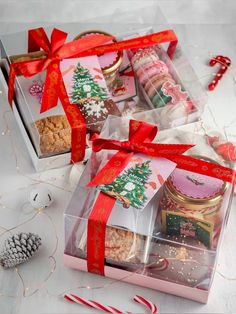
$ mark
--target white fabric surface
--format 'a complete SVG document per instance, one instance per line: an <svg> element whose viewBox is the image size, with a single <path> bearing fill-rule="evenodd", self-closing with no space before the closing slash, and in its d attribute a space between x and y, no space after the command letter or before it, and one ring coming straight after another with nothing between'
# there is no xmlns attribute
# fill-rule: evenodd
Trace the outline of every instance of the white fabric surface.
<svg viewBox="0 0 236 314"><path fill-rule="evenodd" d="M141 308L129 300L136 294L140 294L158 304L160 313L236 313L236 288L235 281L223 278L218 272L215 277L208 305L203 305L187 300L140 287L121 283L116 283L103 289L93 290L84 289L76 290L71 289L77 286L100 286L105 285L112 280L93 275L63 268L62 255L64 246L63 237L63 212L69 200L72 191L79 177L80 169L68 167L39 174L35 174L25 147L14 120L10 112L6 114L4 119L3 114L8 108L6 103L1 103L0 114L0 131L4 133L6 126L6 120L12 135L0 136L0 194L4 196L0 201L11 208L0 207L0 225L9 228L26 218L21 212L30 188L39 181L47 181L56 201L47 211L55 225L59 239L59 245L56 255L57 265L56 270L46 286L41 288L39 292L29 297L20 297L22 290L22 284L16 274L10 271L0 272L0 293L11 294L19 294L18 298L12 298L0 296L0 313L92 313L95 312L66 302L57 295L62 292L73 292L83 297L95 300L137 313L141 313ZM203 77L213 71L206 64L210 54L224 54L232 58L233 65L236 57L235 37L236 25L230 25L235 22L236 1L232 0L222 1L212 0L208 1L200 0L171 0L158 2L169 23L173 24L188 55L190 61L205 86L210 76ZM118 21L122 21L121 10L131 10L153 4L157 1L114 1L109 0L95 1L54 1L50 0L34 1L27 0L15 1L0 0L0 35L31 27L54 23L85 21L100 16L99 21L104 22L102 16L116 12L119 17ZM21 274L24 279L26 287L35 288L51 269L51 264L45 256L49 255L55 244L55 237L51 222L45 215L41 215L37 219L21 228L43 233L44 240L47 244L39 258L26 265L22 265ZM217 125L225 126L236 117L236 110L234 76L235 72L231 71L220 84L214 93L209 93L208 108L206 114L206 119L210 119L209 110L213 111ZM235 231L236 218L234 202L219 260L218 270L229 278L236 277L235 273L236 257L234 246L236 240ZM231 134L231 138L235 140L236 127L233 123L227 130ZM16 168L15 155L18 159L19 173ZM13 146L10 139L14 138ZM16 156L13 148L14 146L16 150ZM59 188L53 187L55 183Z"/></svg>

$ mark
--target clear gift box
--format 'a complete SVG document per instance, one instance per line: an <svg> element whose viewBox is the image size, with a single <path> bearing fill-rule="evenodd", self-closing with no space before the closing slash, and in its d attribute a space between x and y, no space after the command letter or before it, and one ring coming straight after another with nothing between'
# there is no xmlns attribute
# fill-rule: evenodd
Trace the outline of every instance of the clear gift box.
<svg viewBox="0 0 236 314"><path fill-rule="evenodd" d="M132 61L130 51L124 51L122 60L113 88L109 86L108 99L115 102L102 107L98 121L87 120L86 159L91 152L90 141L92 134L100 131L104 122L109 114L128 117L133 117L137 114L152 110L152 119L161 129L165 129L195 121L202 115L207 98L206 94L179 43L172 61L166 53L167 45L161 44L154 47L158 58L165 63L172 78L171 82L179 88L179 93L187 93L187 98L170 103L171 98L165 95L154 83L153 89L159 104L155 106L140 82L136 72L134 76L127 76L127 68L131 69ZM15 107L21 123L21 128L25 128L32 146L30 152L34 151L33 161L37 169L43 170L67 164L70 160L70 144L71 130L60 102L55 108L40 114L40 105L46 73L42 72L30 78L25 78L17 75L15 90ZM114 19L114 24L102 23L96 24L96 20L90 23L58 25L56 27L68 32L68 41L75 39L82 33L98 28L115 36L118 41L161 31L170 28L168 24L163 21L163 17L159 9L155 8L155 14L150 18L150 11L146 17L147 10L138 11L145 21L143 25L136 23L129 24L130 14L126 13L122 14L122 21L116 24ZM27 32L7 35L1 38L1 50L2 58L6 58L8 62L24 60L27 49ZM71 66L76 65L76 60L69 59L61 62L67 69ZM109 76L104 74L107 85L110 85ZM49 35L54 27L47 27L46 31ZM29 58L39 57L33 53ZM71 84L68 88L68 94L70 94ZM157 20L162 21L160 25L156 23ZM86 107L80 106L87 112ZM92 113L97 114L97 109ZM154 82L150 82L151 88ZM105 110L107 114L102 114ZM103 84L102 88L106 88Z"/></svg>
<svg viewBox="0 0 236 314"><path fill-rule="evenodd" d="M87 257L87 245L90 243L87 238L88 219L101 190L117 199L106 224L105 239L105 260L104 272L105 276L187 298L203 303L207 302L214 275L223 234L228 219L233 191L233 185L218 178L176 168L159 158L151 158L135 152L125 169L111 185L88 187L88 184L116 151L104 149L97 153L93 153L86 166L64 215L65 231L65 244L64 261L66 266L81 270L88 271ZM171 129L159 131L153 142L157 143L180 144L195 144L184 154L216 164L233 168L232 164L225 163L208 140L204 130L199 122ZM128 140L129 124L129 119L109 116L101 133L102 138L124 141ZM140 200L145 200L143 207L140 207ZM155 187L159 179L160 187ZM150 194L151 188L156 191ZM139 186L145 186L144 190ZM136 201L132 202L132 196ZM145 199L144 193L149 200ZM131 189L133 182L135 186Z"/></svg>

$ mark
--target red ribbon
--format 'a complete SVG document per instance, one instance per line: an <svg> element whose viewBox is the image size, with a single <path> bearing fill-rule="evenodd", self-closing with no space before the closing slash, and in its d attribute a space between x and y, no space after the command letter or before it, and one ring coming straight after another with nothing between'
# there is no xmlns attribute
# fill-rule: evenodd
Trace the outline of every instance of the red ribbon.
<svg viewBox="0 0 236 314"><path fill-rule="evenodd" d="M100 34L91 35L90 37L86 37L67 43L65 43L68 34L58 29L53 29L51 36L51 43L49 40L44 29L42 28L29 30L29 50L37 51L41 48L46 54L46 58L41 58L34 60L14 63L10 65L10 78L14 81L16 75L22 74L25 77L30 77L47 69L47 72L40 112L42 113L56 106L60 95L60 85L62 78L59 65L61 60L65 59L78 57L80 53L84 52L91 48L101 45L109 41L111 37ZM9 83L9 102L12 103L13 93L11 80Z"/></svg>
<svg viewBox="0 0 236 314"><path fill-rule="evenodd" d="M99 34L93 35L88 38L83 38L65 44L67 34L57 29L54 29L51 36L51 44L43 28L29 30L29 41L28 45L30 51L42 49L46 54L46 58L14 63L10 65L10 69L8 87L9 85L8 95L9 103L12 104L14 89L15 75L22 75L25 77L30 77L42 71L47 70L46 78L44 87L44 91L41 104L40 113L44 112L56 106L59 98L61 102L66 115L72 129L71 136L71 161L76 162L84 159L86 143L86 125L83 117L78 107L74 104L70 104L68 96L65 87L60 69L60 60L67 58L77 57L79 53L85 51L89 48L97 46L107 42L111 37Z"/></svg>
<svg viewBox="0 0 236 314"><path fill-rule="evenodd" d="M234 170L224 167L220 165L211 163L189 156L185 156L182 154L195 145L188 144L169 144L151 143L155 137L158 131L157 127L140 121L130 120L129 131L129 137L128 141L119 141L115 140L98 138L93 141L93 151L98 152L103 149L114 150L119 150L96 175L88 184L89 187L96 186L102 184L111 184L126 166L134 153L142 153L154 157L161 157L166 158L176 163L179 168L217 178L231 183L234 182L235 176ZM116 200L107 194L100 192L91 212L88 221L87 252L87 265L88 271L104 275L105 245L105 238L106 224Z"/></svg>
<svg viewBox="0 0 236 314"><path fill-rule="evenodd" d="M134 48L142 48L158 44L169 42L168 53L171 58L174 54L177 43L177 38L173 30L168 30L140 37L104 45L106 42L110 41L111 37L106 35L98 34L83 37L68 43L65 43L67 35L66 33L57 29L53 29L50 42L43 28L38 28L29 31L28 46L28 51L37 51L40 49L45 53L43 58L27 61L17 62L10 65L10 69L8 85L8 95L9 103L12 104L14 92L14 83L16 75L22 75L25 77L30 77L45 70L47 71L40 111L42 113L56 106L59 98L72 129L71 160L75 162L83 160L86 144L86 127L84 119L80 111L76 105L70 104L68 96L65 88L60 69L60 61L64 59L80 57L85 56L98 55L110 52Z"/></svg>

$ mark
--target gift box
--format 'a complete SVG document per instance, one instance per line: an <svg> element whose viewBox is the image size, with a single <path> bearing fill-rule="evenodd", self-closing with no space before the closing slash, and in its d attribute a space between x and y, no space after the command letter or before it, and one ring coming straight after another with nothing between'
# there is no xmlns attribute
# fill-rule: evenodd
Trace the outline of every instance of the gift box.
<svg viewBox="0 0 236 314"><path fill-rule="evenodd" d="M76 30L69 28L69 42L65 43L66 34L61 31L49 28L45 31L41 28L29 31L29 35L25 32L6 36L1 39L1 46L2 56L7 59L11 68L9 84L9 97L10 103L13 95L13 82L15 78L15 106L21 119L20 126L29 136L31 157L37 170L43 170L64 165L71 161L76 162L86 160L91 152L91 139L95 133L99 133L108 115L135 117L152 109L152 120L162 129L184 124L195 121L201 116L206 100L206 95L190 64L178 44L176 53L177 37L173 30L163 30L163 26L149 27L141 30L138 26L128 32L124 24L118 33L107 25L111 35L104 31L88 31L82 23ZM147 72L149 76L143 78L141 73L148 64L154 69ZM164 65L166 73L165 78L160 70L160 65ZM50 46L50 41L46 36L52 33L52 41L54 48ZM159 81L153 85L152 78L153 74ZM42 35L43 43L39 39L38 33ZM54 71L53 66L58 66L59 70ZM160 60L157 67L155 60ZM19 41L23 43L16 46ZM67 48L72 49L68 53Z"/></svg>
<svg viewBox="0 0 236 314"><path fill-rule="evenodd" d="M122 118L108 117L102 132L93 142L93 153L87 164L65 213L65 247L64 262L66 266L158 290L204 303L207 301L212 284L223 234L228 219L234 184L235 171L225 164L209 143L200 122L168 130L158 131L156 126L146 122Z"/></svg>

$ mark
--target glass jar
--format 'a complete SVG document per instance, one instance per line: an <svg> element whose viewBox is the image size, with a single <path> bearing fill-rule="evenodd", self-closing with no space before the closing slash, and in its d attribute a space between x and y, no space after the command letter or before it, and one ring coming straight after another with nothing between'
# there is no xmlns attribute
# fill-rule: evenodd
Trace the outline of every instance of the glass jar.
<svg viewBox="0 0 236 314"><path fill-rule="evenodd" d="M119 69L123 59L123 53L122 51L118 51L116 52L112 52L103 54L98 56L100 65L105 79L109 90L111 90L114 83L116 79L119 75ZM113 38L111 41L107 42L107 44L118 41L112 35L106 32L98 30L90 30L81 33L74 39L78 39L84 37L85 37L96 34L103 34L108 36L112 36Z"/></svg>
<svg viewBox="0 0 236 314"><path fill-rule="evenodd" d="M191 237L197 239L203 243L208 247L216 247L218 238L220 232L224 214L221 208L224 193L226 189L226 183L219 179L176 168L164 185L163 197L160 203L162 227L163 234ZM200 158L213 162L209 158Z"/></svg>

